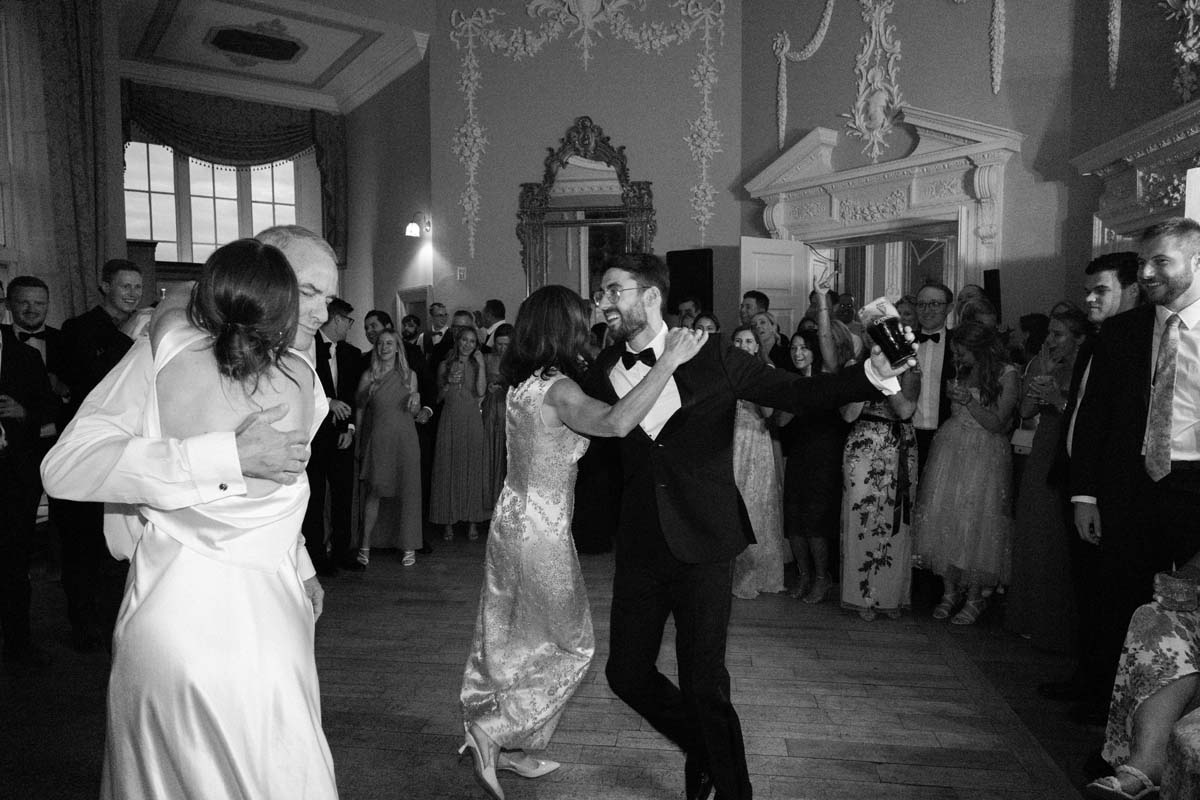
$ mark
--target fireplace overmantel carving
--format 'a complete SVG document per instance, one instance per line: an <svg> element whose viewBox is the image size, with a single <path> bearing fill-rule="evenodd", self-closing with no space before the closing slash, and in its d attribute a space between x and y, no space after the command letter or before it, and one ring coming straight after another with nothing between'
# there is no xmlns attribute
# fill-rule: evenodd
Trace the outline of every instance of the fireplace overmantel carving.
<svg viewBox="0 0 1200 800"><path fill-rule="evenodd" d="M915 132L916 144L906 157L837 172L833 167L833 152L838 143L838 131L817 127L750 181L745 187L750 196L766 203L763 220L773 238L803 241L815 245L877 236L932 223L958 223L958 261L961 283L982 283L982 271L999 266L1002 242L1004 167L1012 155L1019 152L1024 135L1010 130L914 107L905 107L902 122Z"/></svg>
<svg viewBox="0 0 1200 800"><path fill-rule="evenodd" d="M1184 214L1185 189L1188 169L1200 166L1200 99L1179 107L1070 160L1081 174L1096 176L1102 180L1103 187L1095 217L1093 246L1096 251L1111 249L1148 226L1168 218Z"/></svg>

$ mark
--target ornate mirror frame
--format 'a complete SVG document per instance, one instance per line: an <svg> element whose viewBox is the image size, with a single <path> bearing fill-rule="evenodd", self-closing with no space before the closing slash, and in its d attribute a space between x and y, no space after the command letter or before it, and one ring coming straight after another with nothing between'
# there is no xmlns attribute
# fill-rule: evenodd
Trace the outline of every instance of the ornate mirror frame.
<svg viewBox="0 0 1200 800"><path fill-rule="evenodd" d="M531 292L547 283L547 214L555 210L552 203L554 185L559 170L565 167L573 156L607 165L615 170L620 189L620 205L586 206L571 205L570 211L604 212L603 223L624 223L626 233L624 246L626 252L652 252L652 243L657 227L654 216L653 200L650 181L630 181L624 146L614 147L602 130L587 116L579 116L567 131L557 148L548 148L543 178L540 183L522 183L519 198L518 223L516 232L521 245L521 258L527 281L527 291ZM576 225L586 225L587 221L579 221Z"/></svg>

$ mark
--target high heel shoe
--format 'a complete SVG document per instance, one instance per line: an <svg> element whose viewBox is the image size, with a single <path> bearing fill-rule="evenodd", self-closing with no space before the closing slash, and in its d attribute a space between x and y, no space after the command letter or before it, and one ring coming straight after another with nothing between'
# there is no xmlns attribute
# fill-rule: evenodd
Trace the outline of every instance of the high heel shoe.
<svg viewBox="0 0 1200 800"><path fill-rule="evenodd" d="M536 758L523 751L515 751L511 753L502 751L498 754L496 766L497 770L507 770L529 779L541 777L560 768L561 764L553 760ZM513 757L519 753L518 757Z"/></svg>
<svg viewBox="0 0 1200 800"><path fill-rule="evenodd" d="M465 742L458 750L460 757L468 750L471 752L476 782L494 800L505 800L505 795L498 781L496 773L496 763L498 759L499 749L489 750L490 764L485 762L484 754L474 731L479 730L476 725L464 725L465 733ZM486 733L478 732L486 739ZM492 744L490 738L487 743Z"/></svg>
<svg viewBox="0 0 1200 800"><path fill-rule="evenodd" d="M949 618L961 599L961 595L956 593L946 593L934 609L932 615L933 619L940 620L944 620Z"/></svg>
<svg viewBox="0 0 1200 800"><path fill-rule="evenodd" d="M983 597L974 599L968 599L964 604L962 608L951 620L951 624L958 625L973 625L987 608L987 598Z"/></svg>

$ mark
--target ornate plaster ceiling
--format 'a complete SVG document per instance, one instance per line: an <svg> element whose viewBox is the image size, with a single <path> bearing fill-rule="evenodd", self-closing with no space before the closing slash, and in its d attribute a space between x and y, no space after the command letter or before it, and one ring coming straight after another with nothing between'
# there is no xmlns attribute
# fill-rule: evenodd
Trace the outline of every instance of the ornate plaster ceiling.
<svg viewBox="0 0 1200 800"><path fill-rule="evenodd" d="M422 60L432 24L432 0L185 0L121 0L119 23L120 75L142 82L297 107L346 113Z"/></svg>

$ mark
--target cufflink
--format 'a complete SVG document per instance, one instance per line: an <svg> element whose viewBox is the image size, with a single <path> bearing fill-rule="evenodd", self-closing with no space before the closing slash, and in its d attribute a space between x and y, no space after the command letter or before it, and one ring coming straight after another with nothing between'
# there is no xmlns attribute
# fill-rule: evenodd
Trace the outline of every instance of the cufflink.
<svg viewBox="0 0 1200 800"><path fill-rule="evenodd" d="M218 489L221 491L228 491L228 484L223 482L219 484Z"/></svg>

